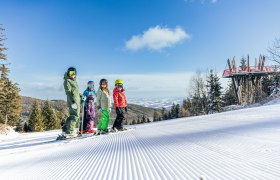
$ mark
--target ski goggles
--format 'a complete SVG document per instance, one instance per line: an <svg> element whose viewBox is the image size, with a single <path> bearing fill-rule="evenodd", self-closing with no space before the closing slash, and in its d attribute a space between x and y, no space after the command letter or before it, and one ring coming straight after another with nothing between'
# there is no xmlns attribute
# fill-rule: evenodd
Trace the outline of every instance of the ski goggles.
<svg viewBox="0 0 280 180"><path fill-rule="evenodd" d="M117 86L116 84L117 88L123 88L123 84L117 84Z"/></svg>
<svg viewBox="0 0 280 180"><path fill-rule="evenodd" d="M89 83L91 84L88 84L88 87L94 88L94 84L93 83Z"/></svg>
<svg viewBox="0 0 280 180"><path fill-rule="evenodd" d="M76 72L74 71L69 71L69 75L72 76L72 75L76 75Z"/></svg>
<svg viewBox="0 0 280 180"><path fill-rule="evenodd" d="M105 81L100 84L102 85L106 85L107 87L108 83Z"/></svg>

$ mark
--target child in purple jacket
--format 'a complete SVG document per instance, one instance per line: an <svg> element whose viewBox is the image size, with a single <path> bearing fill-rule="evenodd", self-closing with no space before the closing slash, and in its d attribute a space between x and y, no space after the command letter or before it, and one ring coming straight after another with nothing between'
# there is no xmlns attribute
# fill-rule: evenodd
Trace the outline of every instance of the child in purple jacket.
<svg viewBox="0 0 280 180"><path fill-rule="evenodd" d="M92 95L88 95L90 96L86 99L85 106L85 110L83 126L83 133L95 133L94 126L95 115L94 100L94 96Z"/></svg>

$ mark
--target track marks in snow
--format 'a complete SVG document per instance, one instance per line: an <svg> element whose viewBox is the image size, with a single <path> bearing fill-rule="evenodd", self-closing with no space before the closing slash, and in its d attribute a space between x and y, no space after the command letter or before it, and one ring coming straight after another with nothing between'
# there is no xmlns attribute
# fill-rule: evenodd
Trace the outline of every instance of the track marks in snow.
<svg viewBox="0 0 280 180"><path fill-rule="evenodd" d="M34 157L23 159L20 164L16 164L16 158L19 158L26 153L9 154L5 159L13 161L9 163L4 163L0 160L0 166L1 172L5 172L4 177L10 177L24 179L24 177L36 179L119 179L128 180L133 179L137 180L148 179L198 179L203 176L206 179L225 179L229 180L242 179L280 179L280 155L279 133L280 124L277 120L280 116L278 112L279 106L272 108L263 108L270 113L271 118L261 117L257 117L253 109L237 111L230 115L234 115L239 112L239 117L251 116L257 120L227 117L231 113L224 113L215 115L174 120L143 125L139 125L135 131L130 131L122 133L93 137L67 143L56 143L54 147L46 146L41 146L40 152L46 152L42 155L34 151ZM40 141L40 139L22 139L21 142L15 142L15 144L34 141ZM4 171L7 164L15 170ZM0 147L13 145L12 141L11 144L0 144ZM46 140L42 138L42 143ZM32 172L38 172L36 175Z"/></svg>

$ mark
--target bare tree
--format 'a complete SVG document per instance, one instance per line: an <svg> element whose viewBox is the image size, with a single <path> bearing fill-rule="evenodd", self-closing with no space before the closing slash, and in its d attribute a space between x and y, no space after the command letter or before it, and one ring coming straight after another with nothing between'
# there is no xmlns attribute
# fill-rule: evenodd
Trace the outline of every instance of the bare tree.
<svg viewBox="0 0 280 180"><path fill-rule="evenodd" d="M273 43L273 45L268 48L269 55L268 58L273 61L279 64L280 64L280 38L276 38Z"/></svg>
<svg viewBox="0 0 280 180"><path fill-rule="evenodd" d="M206 83L205 85L207 75L206 74L201 72L202 71L197 71L196 73L191 79L190 85L189 94L190 97L197 93L198 95L202 97L202 96L207 94L207 90Z"/></svg>
<svg viewBox="0 0 280 180"><path fill-rule="evenodd" d="M189 90L189 96L191 100L191 110L192 115L198 115L205 114L207 110L206 111L207 105L207 93L206 80L207 74L199 71L192 77Z"/></svg>

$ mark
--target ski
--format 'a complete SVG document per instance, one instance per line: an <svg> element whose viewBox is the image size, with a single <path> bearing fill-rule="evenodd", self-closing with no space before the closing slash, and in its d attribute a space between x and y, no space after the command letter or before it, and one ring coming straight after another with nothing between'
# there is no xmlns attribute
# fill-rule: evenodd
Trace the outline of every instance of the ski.
<svg viewBox="0 0 280 180"><path fill-rule="evenodd" d="M110 128L109 131L110 134L115 134L122 133L134 130L137 128L135 127L131 127L133 128L123 128L123 130L117 130Z"/></svg>
<svg viewBox="0 0 280 180"><path fill-rule="evenodd" d="M114 131L110 128L108 132L106 133L99 133L101 132L93 133L85 133L81 135L74 137L67 137L63 135L59 134L56 140L68 140L81 139L97 136L101 136L105 135L116 134L128 132L136 129L136 127L132 127L134 128L124 128L124 130L120 131Z"/></svg>
<svg viewBox="0 0 280 180"><path fill-rule="evenodd" d="M87 134L84 134L73 137L69 136L71 137L67 137L63 135L59 134L56 140L67 140L80 139L96 136L96 134L92 133L88 134L90 133Z"/></svg>

